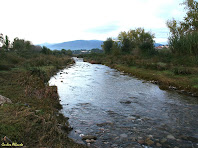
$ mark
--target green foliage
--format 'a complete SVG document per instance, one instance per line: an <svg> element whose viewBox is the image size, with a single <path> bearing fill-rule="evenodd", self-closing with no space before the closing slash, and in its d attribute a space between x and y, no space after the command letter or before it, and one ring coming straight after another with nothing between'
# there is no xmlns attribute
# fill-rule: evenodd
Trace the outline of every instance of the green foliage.
<svg viewBox="0 0 198 148"><path fill-rule="evenodd" d="M66 50L66 54L64 55L72 56L72 52L69 48L69 50Z"/></svg>
<svg viewBox="0 0 198 148"><path fill-rule="evenodd" d="M173 73L176 75L188 75L192 74L192 72L189 68L183 67L176 67L172 69Z"/></svg>
<svg viewBox="0 0 198 148"><path fill-rule="evenodd" d="M1 32L0 35L0 43L2 43L3 45L4 39L3 34Z"/></svg>
<svg viewBox="0 0 198 148"><path fill-rule="evenodd" d="M48 48L45 46L43 46L41 52L41 53L49 55L50 54L52 54L52 51Z"/></svg>
<svg viewBox="0 0 198 148"><path fill-rule="evenodd" d="M130 30L127 32L121 32L118 36L119 41L120 39L121 45L121 49L123 53L129 53L133 51L134 49L138 49L141 50L142 53L153 53L154 49L154 35L149 32L145 32L145 30L141 28L137 28L136 30Z"/></svg>
<svg viewBox="0 0 198 148"><path fill-rule="evenodd" d="M117 56L121 54L121 48L119 44L117 43L119 42L114 42L112 48L112 54L115 56Z"/></svg>
<svg viewBox="0 0 198 148"><path fill-rule="evenodd" d="M184 23L183 21L182 26L184 26L184 30L188 32L197 31L198 31L198 2L195 0L184 0L186 1L182 4L186 5L187 14L184 18Z"/></svg>
<svg viewBox="0 0 198 148"><path fill-rule="evenodd" d="M42 68L38 67L30 67L29 70L31 72L31 76L32 75L39 77L39 79L43 81L44 83L48 82L49 76L47 74Z"/></svg>
<svg viewBox="0 0 198 148"><path fill-rule="evenodd" d="M105 53L106 54L110 54L112 50L113 42L112 38L107 38L107 40L103 42L103 43L102 47Z"/></svg>
<svg viewBox="0 0 198 148"><path fill-rule="evenodd" d="M3 43L3 48L8 51L8 50L10 46L10 41L7 35L6 34L5 41Z"/></svg>
<svg viewBox="0 0 198 148"><path fill-rule="evenodd" d="M122 45L121 48L122 52L126 53L130 53L131 49L131 43L129 39L128 38L124 38L122 41Z"/></svg>
<svg viewBox="0 0 198 148"><path fill-rule="evenodd" d="M180 55L194 55L198 56L198 32L190 32L192 33L188 33L184 35L180 35L179 37L177 36L173 36L169 37L169 45L172 52L172 53Z"/></svg>
<svg viewBox="0 0 198 148"><path fill-rule="evenodd" d="M17 54L13 52L9 52L5 51L1 50L3 51L0 51L0 60L1 58L0 63L0 71L3 70L10 70L16 66L16 65L21 63L25 60Z"/></svg>
<svg viewBox="0 0 198 148"><path fill-rule="evenodd" d="M170 30L171 34L169 38L169 45L172 52L173 53L179 55L198 55L198 13L198 2L194 0L187 0L182 4L186 5L187 13L185 18L184 16L184 20L180 22L177 22L175 19L167 21L167 25Z"/></svg>
<svg viewBox="0 0 198 148"><path fill-rule="evenodd" d="M26 41L23 39L15 38L13 42L13 49L17 51L18 52L22 52L26 51L31 50L32 45L30 41Z"/></svg>
<svg viewBox="0 0 198 148"><path fill-rule="evenodd" d="M103 50L97 48L93 48L92 50L91 48L91 53L103 53Z"/></svg>

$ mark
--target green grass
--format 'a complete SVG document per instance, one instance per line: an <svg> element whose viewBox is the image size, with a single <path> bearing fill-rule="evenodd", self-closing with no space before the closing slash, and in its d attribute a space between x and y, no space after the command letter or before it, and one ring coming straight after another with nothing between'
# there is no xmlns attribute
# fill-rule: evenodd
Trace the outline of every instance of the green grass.
<svg viewBox="0 0 198 148"><path fill-rule="evenodd" d="M70 130L68 122L68 119L58 112L62 107L59 102L59 98L57 92L57 87L51 87L44 83L44 78L46 81L59 69L65 67L72 62L69 57L64 57L50 56L49 58L54 61L54 63L44 62L38 66L35 66L34 62L37 63L36 58L27 59L15 65L15 67L8 70L0 70L0 94L9 98L10 98L13 104L5 104L2 106L0 106L0 136L1 140L5 135L14 142L18 143L22 143L28 147L45 147L60 148L64 147L69 148L81 148L85 146L77 144L67 137L68 131ZM45 55L39 55L40 60L43 61L49 57ZM65 126L64 131L57 125L61 125ZM25 64L25 63L28 60L29 65ZM34 69L34 72L30 71Z"/></svg>

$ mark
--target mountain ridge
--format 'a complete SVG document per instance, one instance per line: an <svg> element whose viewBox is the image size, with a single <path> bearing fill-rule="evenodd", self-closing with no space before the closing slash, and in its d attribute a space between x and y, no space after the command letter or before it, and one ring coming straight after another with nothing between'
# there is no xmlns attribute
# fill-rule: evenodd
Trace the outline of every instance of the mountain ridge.
<svg viewBox="0 0 198 148"><path fill-rule="evenodd" d="M69 50L67 49L74 50L79 50L84 49L89 50L95 48L102 49L101 45L102 45L104 41L100 40L72 40L74 41L70 41L59 43L44 43L39 45L41 46L45 46L51 49L51 50L55 50L55 49L59 50L64 49ZM160 46L161 46L164 44L156 43L155 42L155 47Z"/></svg>

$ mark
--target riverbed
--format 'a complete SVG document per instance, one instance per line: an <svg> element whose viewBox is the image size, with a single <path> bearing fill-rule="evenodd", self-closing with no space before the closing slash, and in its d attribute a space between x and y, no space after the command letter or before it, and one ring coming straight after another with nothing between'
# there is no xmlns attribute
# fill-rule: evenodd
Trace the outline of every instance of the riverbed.
<svg viewBox="0 0 198 148"><path fill-rule="evenodd" d="M49 84L57 86L61 104L64 108L60 111L67 117L69 117L69 122L73 129L68 136L78 143L82 143L91 147L103 148L107 147L107 148L154 147L176 147L193 148L198 147L198 99L196 98L180 94L174 91L166 91L162 90L156 85L125 74L116 70L100 64L91 64L83 61L83 59L74 58L76 62L74 65L59 72L50 79ZM84 138L87 134L93 137L89 139Z"/></svg>

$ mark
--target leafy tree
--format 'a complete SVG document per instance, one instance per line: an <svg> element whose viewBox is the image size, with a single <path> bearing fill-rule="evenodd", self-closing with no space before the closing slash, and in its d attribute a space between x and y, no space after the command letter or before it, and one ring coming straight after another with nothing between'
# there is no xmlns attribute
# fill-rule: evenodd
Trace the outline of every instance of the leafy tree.
<svg viewBox="0 0 198 148"><path fill-rule="evenodd" d="M67 55L72 56L72 52L69 48L69 50L67 50Z"/></svg>
<svg viewBox="0 0 198 148"><path fill-rule="evenodd" d="M187 0L182 4L186 5L187 12L185 17L184 18L184 23L183 21L182 26L184 26L184 28L187 32L198 31L198 2L194 0Z"/></svg>
<svg viewBox="0 0 198 148"><path fill-rule="evenodd" d="M139 48L140 48L142 53L151 54L153 54L155 50L154 49L154 39L153 41L154 35L150 34L152 33L146 32L147 33L144 32L140 34L140 43Z"/></svg>
<svg viewBox="0 0 198 148"><path fill-rule="evenodd" d="M62 48L61 53L65 55L67 54L67 51L64 49L63 50Z"/></svg>
<svg viewBox="0 0 198 148"><path fill-rule="evenodd" d="M3 43L3 48L5 48L8 52L8 50L10 46L10 42L8 36L6 34L4 44Z"/></svg>
<svg viewBox="0 0 198 148"><path fill-rule="evenodd" d="M43 46L41 52L41 53L49 55L50 54L52 54L52 51L48 48L45 46Z"/></svg>
<svg viewBox="0 0 198 148"><path fill-rule="evenodd" d="M126 53L130 53L134 48L142 50L142 52L149 51L153 50L154 44L154 35L149 32L145 32L145 30L141 28L138 28L134 30L130 30L127 32L121 32L118 36L119 41L120 39L122 52Z"/></svg>
<svg viewBox="0 0 198 148"><path fill-rule="evenodd" d="M91 53L103 53L103 51L101 49L97 48L93 48L92 50L91 48Z"/></svg>
<svg viewBox="0 0 198 148"><path fill-rule="evenodd" d="M172 52L172 53L182 55L198 55L198 2L194 0L187 0L182 4L184 4L187 11L186 15L183 20L184 21L178 21L178 23L175 19L169 20L167 21L167 25L170 31L169 41L169 45Z"/></svg>
<svg viewBox="0 0 198 148"><path fill-rule="evenodd" d="M114 42L112 48L112 54L116 56L120 55L121 53L121 48L119 42Z"/></svg>
<svg viewBox="0 0 198 148"><path fill-rule="evenodd" d="M102 49L104 50L105 54L110 54L112 49L113 44L114 40L113 42L112 38L107 38L107 40L103 42Z"/></svg>
<svg viewBox="0 0 198 148"><path fill-rule="evenodd" d="M28 51L30 51L32 47L32 45L30 41L26 41L23 39L15 38L12 44L13 44L13 49L19 52Z"/></svg>
<svg viewBox="0 0 198 148"><path fill-rule="evenodd" d="M4 38L2 33L0 33L0 43L4 44L2 43L4 43Z"/></svg>
<svg viewBox="0 0 198 148"><path fill-rule="evenodd" d="M131 41L127 38L124 38L122 41L122 47L121 48L124 53L130 53L131 49L132 49L131 45Z"/></svg>

